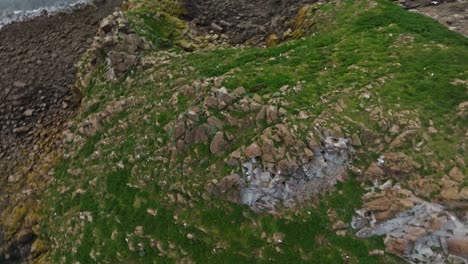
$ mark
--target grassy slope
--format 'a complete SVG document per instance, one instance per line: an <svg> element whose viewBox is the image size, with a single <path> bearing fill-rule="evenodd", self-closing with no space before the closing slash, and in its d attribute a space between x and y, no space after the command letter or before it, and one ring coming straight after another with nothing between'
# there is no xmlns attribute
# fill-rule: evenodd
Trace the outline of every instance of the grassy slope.
<svg viewBox="0 0 468 264"><path fill-rule="evenodd" d="M378 257L368 256L368 250L384 248L382 239L359 240L349 236L340 238L331 231L327 211L330 207L335 209L339 218L349 222L354 208L359 207L362 190L355 179L337 186L340 191L329 194L318 207L303 208L302 213L288 213L282 217L252 213L248 208L213 199L202 199L204 185L221 174L209 173L209 167L216 163L220 171L229 171L218 158L211 155L205 146L195 146L189 155L197 161L190 175L184 174L182 167L158 160L158 148L165 145L169 139L162 127L195 102L179 99L179 107L173 109L169 103L175 88L198 79L227 75L223 85L231 89L242 85L251 93L265 94L274 92L286 84L293 85L302 81L303 91L288 98L292 103L288 109L292 114L304 109L316 115L327 110L328 105L320 103L320 96L326 95L332 103L343 99L351 110L345 114L360 122L369 123L358 99L345 93L332 93L346 88L359 89L383 77L389 79L374 90L371 102L393 108L398 103L402 109L416 110L425 124L431 119L439 123L453 114L458 103L468 100L465 87L449 84L455 79L467 79L468 41L463 37L420 15L409 13L386 1L377 1L377 7L370 7L368 1L342 1L323 5L319 10L321 19L314 28L314 35L267 49L221 50L188 54L175 50L176 56L155 50L154 57L167 62L145 69L138 70L128 81L116 84L105 83L98 75L85 92L87 97L98 99L99 103L84 112L79 119L102 109L110 102L119 98L133 96L138 99L135 106L113 118L94 137L85 138L86 144L81 148L71 143L69 150L78 153L72 158L63 160L55 170L56 181L49 188L45 202L43 232L54 248L48 257L55 263L90 263L94 261L112 263L174 263L176 258L195 261L199 263L242 263L275 261L279 263L343 263L345 255L350 255L352 263L393 263L398 261L390 256ZM449 136L433 141L435 151L442 158L449 158L456 154L447 145L460 140ZM268 237L278 231L285 235L283 244L274 245L261 238L263 231ZM403 34L414 37L411 47L394 45ZM183 195L188 202L184 204L171 203L169 193ZM93 221L80 218L80 212L90 212ZM143 226L144 235L134 235L136 226ZM168 40L156 40L163 49L170 45ZM70 169L81 169L81 176L71 176ZM348 70L350 65L357 65L367 71ZM156 241L161 241L160 249L152 249ZM250 133L237 131L240 139ZM147 17L147 25L159 25ZM148 209L158 210L156 216L149 214ZM262 257L252 253L262 249ZM351 132L355 129L351 124L346 124ZM193 240L187 238L188 233L195 235ZM75 194L79 187L86 192ZM364 154L362 163L369 164ZM162 250L167 253L162 258L159 254ZM157 34L165 35L163 31L155 30ZM185 157L175 157L181 163ZM338 123L346 121L337 116ZM145 32L140 24L139 32ZM467 120L451 120L456 123Z"/></svg>

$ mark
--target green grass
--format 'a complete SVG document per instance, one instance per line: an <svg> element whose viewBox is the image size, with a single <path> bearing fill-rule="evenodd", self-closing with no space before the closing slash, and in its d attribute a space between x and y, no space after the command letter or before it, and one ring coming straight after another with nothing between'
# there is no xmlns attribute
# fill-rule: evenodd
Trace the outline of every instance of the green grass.
<svg viewBox="0 0 468 264"><path fill-rule="evenodd" d="M45 236L53 247L49 257L52 263L175 263L177 259L186 258L198 263L343 263L345 256L350 255L352 263L399 263L393 256L369 256L367 251L384 248L382 237L360 240L350 235L341 238L331 231L327 210L334 209L339 220L350 221L355 208L359 208L364 191L354 177L336 186L337 190L323 196L318 206L306 205L298 213L288 212L281 216L254 213L246 207L229 203L213 197L204 198L205 187L212 179L219 179L234 169L222 161L229 152L244 144L249 144L254 136L268 126L263 122L258 131L227 126L225 130L237 136L236 140L225 156L217 157L210 153L208 144L191 145L187 154L173 156L165 147L173 141L171 133L163 129L191 106L201 104L196 99L179 96L173 105L171 99L176 88L205 78L225 76L223 85L232 90L242 85L249 95L265 95L275 93L284 85L302 87L301 91L289 93L284 99L292 104L285 107L292 117L305 110L314 117L330 110L331 105L342 100L349 107L340 115L335 115L334 122L349 128L350 133L360 132L360 126L341 117L345 115L376 133L386 135L386 131L368 117L365 106L378 105L394 111L414 110L425 125L432 119L447 136L435 135L430 143L437 158L450 160L458 152L453 150L461 138L450 124L462 124L466 119L450 119L459 103L468 100L465 87L450 84L455 78L468 79L467 64L468 56L467 39L418 14L410 13L387 1L377 1L376 8L367 8L368 1L341 1L341 6L333 2L321 5L318 22L304 38L269 48L224 49L181 54L172 41L177 37L173 21L141 11L129 14L134 30L154 43L153 49L140 56L162 56L159 51L171 51L180 57L167 57L172 63L136 70L129 80L110 84L103 79L100 71L84 92L86 97L99 99L99 103L77 118L78 121L101 110L112 101L131 96L142 100L129 110L111 117L96 135L84 138L84 144L69 144L68 151L76 154L63 160L55 169L55 181L48 189L43 210ZM355 164L365 167L380 154L371 152L361 155ZM261 235L272 236L276 231L285 235L284 242L278 245L267 242ZM372 96L368 101L358 98L359 90L369 85ZM168 195L180 193L187 203L173 203ZM401 150L422 159L423 154L413 153L409 142ZM310 128L312 121L294 120L295 124ZM80 212L90 212L93 221L79 218ZM166 254L161 255L153 241L160 241ZM68 169L82 169L81 176L71 176ZM134 231L137 226L143 226L144 235L138 237ZM400 43L402 36L412 36L413 42ZM190 157L194 162L184 165L185 157ZM158 212L155 216L148 213L148 208ZM187 166L192 170L191 174L183 173ZM213 115L221 117L220 112L213 110ZM349 66L358 66L364 71L356 70ZM76 194L78 187L86 192ZM243 113L230 113L241 118ZM194 235L194 240L187 238L189 233ZM330 103L321 103L324 97ZM196 71L186 71L193 66Z"/></svg>

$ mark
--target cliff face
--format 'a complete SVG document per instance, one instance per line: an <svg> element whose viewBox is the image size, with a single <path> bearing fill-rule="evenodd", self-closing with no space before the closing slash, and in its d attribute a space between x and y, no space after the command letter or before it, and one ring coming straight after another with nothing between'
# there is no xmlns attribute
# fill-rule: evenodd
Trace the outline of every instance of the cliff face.
<svg viewBox="0 0 468 264"><path fill-rule="evenodd" d="M56 132L37 128L14 125L8 134L18 146L30 146L28 139L49 143L35 143L43 154L28 156L29 168L4 162L6 168L17 173L5 175L3 202L12 201L0 217L5 243L0 256L10 260L26 252L33 261L40 263L144 262L219 263L241 262L336 263L397 263L403 261L465 261L468 253L466 206L468 195L466 171L467 107L467 39L426 17L411 13L388 1L184 1L125 1L120 12L114 12L95 25L97 32L81 55L79 64L70 68L76 78L73 88L76 92L61 94L50 92L46 98L61 118L42 116L33 102L26 101L32 108L14 108L9 112L35 127L44 120L69 120L52 126ZM29 81L15 81L12 90L29 92L25 98L33 98ZM24 152L4 152L5 157L26 157ZM14 246L16 241L24 242L19 252Z"/></svg>

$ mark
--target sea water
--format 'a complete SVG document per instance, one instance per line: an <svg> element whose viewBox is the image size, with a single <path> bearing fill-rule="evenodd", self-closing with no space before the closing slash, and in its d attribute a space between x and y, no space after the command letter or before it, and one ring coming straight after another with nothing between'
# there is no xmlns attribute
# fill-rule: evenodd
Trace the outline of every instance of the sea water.
<svg viewBox="0 0 468 264"><path fill-rule="evenodd" d="M21 21L25 20L45 14L53 14L58 12L72 10L83 5L93 2L93 0L0 0L0 28L6 25L16 21Z"/></svg>

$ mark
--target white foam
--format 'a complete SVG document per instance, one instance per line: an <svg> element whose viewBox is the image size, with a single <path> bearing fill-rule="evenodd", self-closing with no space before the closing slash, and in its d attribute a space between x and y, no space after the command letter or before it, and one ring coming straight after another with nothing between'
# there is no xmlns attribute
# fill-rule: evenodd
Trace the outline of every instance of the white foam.
<svg viewBox="0 0 468 264"><path fill-rule="evenodd" d="M72 3L68 3L60 2L53 6L34 9L28 10L20 10L4 11L2 15L0 12L0 29L6 25L16 22L22 21L26 21L39 16L46 14L50 16L56 14L60 12L69 12L90 4L94 2L94 0L77 0Z"/></svg>

